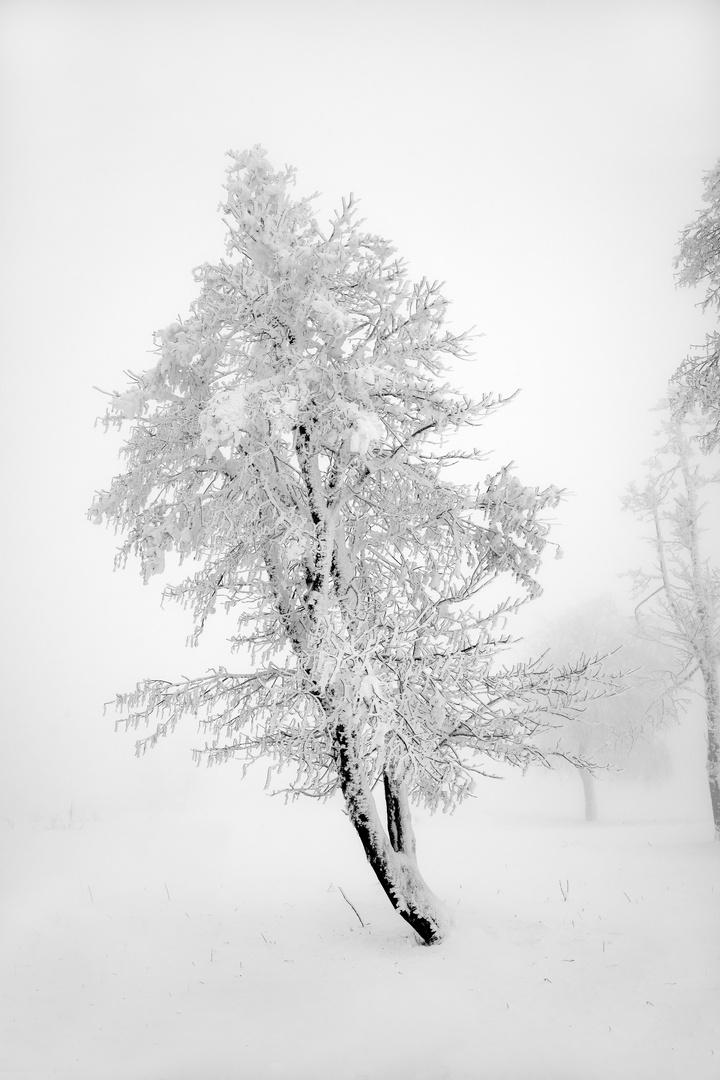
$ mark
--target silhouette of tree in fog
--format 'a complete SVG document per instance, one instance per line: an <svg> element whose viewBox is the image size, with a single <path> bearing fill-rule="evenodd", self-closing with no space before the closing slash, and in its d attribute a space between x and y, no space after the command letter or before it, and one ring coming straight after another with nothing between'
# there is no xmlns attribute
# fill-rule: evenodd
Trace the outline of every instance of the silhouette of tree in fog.
<svg viewBox="0 0 720 1080"><path fill-rule="evenodd" d="M669 764L664 746L657 737L657 731L674 712L673 701L667 694L671 681L665 652L654 643L639 637L633 620L623 616L611 596L599 596L556 617L542 630L542 640L549 647L545 658L556 666L577 664L582 657L604 657L622 672L612 693L590 693L580 710L570 717L557 718L545 735L552 753L565 758L576 768L583 786L585 819L591 822L598 819L597 777L608 771L650 777L666 774Z"/></svg>
<svg viewBox="0 0 720 1080"><path fill-rule="evenodd" d="M707 724L707 772L716 839L720 836L720 571L702 552L703 513L708 507L701 501L703 489L710 485L717 504L717 476L701 469L688 430L679 420L671 399L671 417L663 425L660 450L650 462L644 487L631 486L624 505L650 527L648 542L653 552L653 567L650 571L634 570L638 623L646 634L673 651L676 658L675 686L681 687L694 681L700 685L704 696Z"/></svg>

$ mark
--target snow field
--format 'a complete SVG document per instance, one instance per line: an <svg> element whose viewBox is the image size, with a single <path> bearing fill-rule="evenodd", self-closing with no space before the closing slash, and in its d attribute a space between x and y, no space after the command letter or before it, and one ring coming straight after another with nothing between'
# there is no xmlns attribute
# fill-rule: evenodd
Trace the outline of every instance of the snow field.
<svg viewBox="0 0 720 1080"><path fill-rule="evenodd" d="M200 795L152 814L111 814L54 830L2 822L4 925L0 981L0 1077L112 1080L473 1080L712 1080L720 1062L720 855L698 801L677 802L662 788L631 800L621 792L605 795L606 822L590 827L580 820L581 794L569 780L543 774L482 784L480 797L451 817L416 814L420 865L430 885L445 901L456 923L446 942L424 949L382 896L338 803L303 802L286 806L225 768L214 799L211 771Z"/></svg>

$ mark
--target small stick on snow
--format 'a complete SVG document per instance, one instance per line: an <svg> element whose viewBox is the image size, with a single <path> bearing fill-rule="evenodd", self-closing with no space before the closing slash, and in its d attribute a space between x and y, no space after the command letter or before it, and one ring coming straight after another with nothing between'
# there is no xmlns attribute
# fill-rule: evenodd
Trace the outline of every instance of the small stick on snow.
<svg viewBox="0 0 720 1080"><path fill-rule="evenodd" d="M363 921L356 908L348 898L344 892L342 887L338 886L339 891L345 900L355 913L362 927L366 926Z"/></svg>

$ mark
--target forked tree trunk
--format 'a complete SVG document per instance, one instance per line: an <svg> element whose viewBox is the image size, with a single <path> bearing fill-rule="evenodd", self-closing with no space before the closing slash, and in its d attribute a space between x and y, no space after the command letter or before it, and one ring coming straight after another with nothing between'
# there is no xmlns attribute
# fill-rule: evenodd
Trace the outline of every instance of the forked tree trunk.
<svg viewBox="0 0 720 1080"><path fill-rule="evenodd" d="M383 828L369 784L358 755L352 730L339 722L335 729L336 760L341 788L350 819L359 837L370 865L393 906L401 916L416 932L425 944L434 944L443 938L443 923L440 904L430 890L419 872L415 856L415 844L406 797L401 785L385 776L388 831Z"/></svg>
<svg viewBox="0 0 720 1080"><path fill-rule="evenodd" d="M585 820L589 822L595 822L597 819L597 797L595 779L594 775L586 768L580 767L578 771L582 782L584 794Z"/></svg>

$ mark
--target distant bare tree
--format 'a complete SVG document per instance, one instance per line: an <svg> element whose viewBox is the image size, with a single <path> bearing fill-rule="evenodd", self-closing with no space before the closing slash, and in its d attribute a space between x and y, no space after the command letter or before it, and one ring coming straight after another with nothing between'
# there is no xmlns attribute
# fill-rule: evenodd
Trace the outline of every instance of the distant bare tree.
<svg viewBox="0 0 720 1080"><path fill-rule="evenodd" d="M674 712L674 702L667 692L672 684L666 653L656 644L638 636L633 620L623 616L612 596L598 596L554 619L551 625L543 629L542 636L548 647L546 659L557 666L577 664L581 656L604 656L606 666L614 666L623 673L603 693L591 693L573 716L557 718L545 734L552 753L563 757L575 766L583 786L585 819L594 822L598 816L596 774L598 770L614 770L650 776L665 772L668 766L667 756L656 732Z"/></svg>
<svg viewBox="0 0 720 1080"><path fill-rule="evenodd" d="M676 686L687 684L697 675L704 694L707 723L707 772L716 838L720 836L720 571L701 551L704 506L701 500L702 489L710 485L716 498L718 476L702 471L693 452L691 434L679 420L671 399L670 406L671 416L663 426L661 448L649 464L645 487L631 487L624 501L625 507L650 526L649 544L653 550L654 566L650 571L633 571L638 602L637 613L639 625L651 636L673 651L676 657Z"/></svg>

